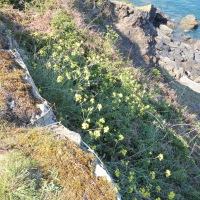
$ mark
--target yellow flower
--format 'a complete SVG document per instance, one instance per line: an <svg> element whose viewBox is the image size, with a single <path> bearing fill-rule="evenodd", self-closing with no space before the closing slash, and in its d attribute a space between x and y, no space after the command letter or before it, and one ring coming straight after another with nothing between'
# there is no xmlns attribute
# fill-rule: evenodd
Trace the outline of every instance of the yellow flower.
<svg viewBox="0 0 200 200"><path fill-rule="evenodd" d="M94 98L91 98L90 100L91 104L94 104L95 101Z"/></svg>
<svg viewBox="0 0 200 200"><path fill-rule="evenodd" d="M107 126L105 127L104 128L104 133L107 133L109 131L109 127Z"/></svg>
<svg viewBox="0 0 200 200"><path fill-rule="evenodd" d="M161 187L160 186L156 186L157 193L158 192L160 192L161 191Z"/></svg>
<svg viewBox="0 0 200 200"><path fill-rule="evenodd" d="M151 174L151 178L154 179L155 179L155 173L156 172L152 171L149 173Z"/></svg>
<svg viewBox="0 0 200 200"><path fill-rule="evenodd" d="M95 130L94 132L94 136L97 138L100 137L100 131L99 130Z"/></svg>
<svg viewBox="0 0 200 200"><path fill-rule="evenodd" d="M172 190L168 195L168 199L171 199L169 200L174 199L175 195L175 194Z"/></svg>
<svg viewBox="0 0 200 200"><path fill-rule="evenodd" d="M50 68L51 67L51 63L49 61L46 65L47 68Z"/></svg>
<svg viewBox="0 0 200 200"><path fill-rule="evenodd" d="M105 123L105 119L104 118L100 118L99 120L100 121L98 122Z"/></svg>
<svg viewBox="0 0 200 200"><path fill-rule="evenodd" d="M77 102L82 100L82 96L79 94L75 94L75 101Z"/></svg>
<svg viewBox="0 0 200 200"><path fill-rule="evenodd" d="M156 157L161 161L163 160L163 154L160 154Z"/></svg>
<svg viewBox="0 0 200 200"><path fill-rule="evenodd" d="M117 95L121 98L124 96L122 95L124 94L120 93Z"/></svg>
<svg viewBox="0 0 200 200"><path fill-rule="evenodd" d="M167 177L171 176L171 171L170 170L166 170L165 174L166 176Z"/></svg>
<svg viewBox="0 0 200 200"><path fill-rule="evenodd" d="M124 156L126 156L127 152L127 150L123 149L119 152Z"/></svg>
<svg viewBox="0 0 200 200"><path fill-rule="evenodd" d="M124 137L121 133L119 136L119 140L123 140L124 138Z"/></svg>
<svg viewBox="0 0 200 200"><path fill-rule="evenodd" d="M86 130L87 129L89 128L89 124L85 122L83 123L82 124L82 129Z"/></svg>
<svg viewBox="0 0 200 200"><path fill-rule="evenodd" d="M100 111L102 109L102 105L101 104L97 104L97 109Z"/></svg>
<svg viewBox="0 0 200 200"><path fill-rule="evenodd" d="M62 76L58 76L57 79L57 83L61 83L63 81L63 77Z"/></svg>
<svg viewBox="0 0 200 200"><path fill-rule="evenodd" d="M116 93L114 91L113 93L113 97L116 97Z"/></svg>

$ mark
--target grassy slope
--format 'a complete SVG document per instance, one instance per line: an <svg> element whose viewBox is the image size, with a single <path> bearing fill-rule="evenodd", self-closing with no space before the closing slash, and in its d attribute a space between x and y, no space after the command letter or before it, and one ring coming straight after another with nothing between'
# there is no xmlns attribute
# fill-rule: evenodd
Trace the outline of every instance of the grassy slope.
<svg viewBox="0 0 200 200"><path fill-rule="evenodd" d="M58 115L63 124L75 131L81 133L83 137L104 160L113 176L124 199L141 199L141 195L155 199L198 199L200 188L199 181L200 170L191 156L191 151L187 141L192 140L187 133L197 129L199 124L192 124L186 125L182 110L176 105L172 103L173 98L165 98L165 91L158 84L161 78L154 73L145 76L139 70L135 70L128 61L123 60L113 44L119 39L115 32L108 26L104 34L100 34L88 29L80 23L81 19L80 14L75 10L68 8L59 1L53 3L49 1L44 5L35 0L33 5L29 5L25 13L10 9L9 14L6 10L2 10L3 18L12 19L18 23L18 27L11 25L13 33L22 46L30 53L30 71L43 96L56 105ZM95 22L103 22L101 18ZM181 134L187 136L182 138ZM77 28L76 24L80 24Z"/></svg>
<svg viewBox="0 0 200 200"><path fill-rule="evenodd" d="M108 197L108 199L116 199L116 193L112 185L102 178L94 176L95 166L94 164L95 160L94 156L90 153L85 152L75 144L59 134L51 134L51 130L47 128L17 128L16 125L23 125L30 122L30 117L27 113L37 113L37 105L39 101L30 96L31 87L28 83L24 83L22 78L26 76L24 72L18 68L19 66L14 62L9 53L1 50L0 53L0 199L4 200L31 199L82 199L82 197L90 199L98 198L103 200ZM10 108L8 104L9 99L14 100L15 104L14 108ZM10 122L5 122L6 119Z"/></svg>

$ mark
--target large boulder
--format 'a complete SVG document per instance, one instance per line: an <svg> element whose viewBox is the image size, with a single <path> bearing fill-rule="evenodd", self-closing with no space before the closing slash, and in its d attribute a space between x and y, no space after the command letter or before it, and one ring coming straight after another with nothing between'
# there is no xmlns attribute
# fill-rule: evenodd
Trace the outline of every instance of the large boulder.
<svg viewBox="0 0 200 200"><path fill-rule="evenodd" d="M124 4L115 4L115 16L118 16L115 24L116 30L122 38L122 43L121 47L125 55L130 57L129 58L133 60L135 66L138 67L154 66L156 61L154 57L155 53L155 40L156 30L153 25L153 21L156 13L156 8L151 5L143 7L136 7L138 8L127 6Z"/></svg>
<svg viewBox="0 0 200 200"><path fill-rule="evenodd" d="M184 30L191 30L198 27L198 22L195 16L193 15L187 15L187 16L183 18L180 22L180 28Z"/></svg>
<svg viewBox="0 0 200 200"><path fill-rule="evenodd" d="M156 13L157 9L152 5L151 4L149 5L137 7L134 8L137 9L141 11L143 11L147 13L148 13L148 18L151 23L153 22L156 15Z"/></svg>

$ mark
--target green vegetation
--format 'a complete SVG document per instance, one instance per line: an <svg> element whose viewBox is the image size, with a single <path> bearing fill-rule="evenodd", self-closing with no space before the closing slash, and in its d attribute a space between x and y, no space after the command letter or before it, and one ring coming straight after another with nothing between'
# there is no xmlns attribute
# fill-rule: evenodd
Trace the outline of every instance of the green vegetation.
<svg viewBox="0 0 200 200"><path fill-rule="evenodd" d="M189 132L193 129L199 130L199 124L186 126L182 111L179 107L175 107L165 95L158 83L162 75L156 68L147 76L131 65L129 61L123 59L115 45L120 38L113 30L111 26L106 26L105 32L99 33L90 30L85 26L80 28L77 23L79 13L75 10L66 9L65 5L58 1L57 7L52 7L51 14L48 25L51 31L47 33L39 29L35 31L13 33L20 43L28 51L30 59L29 69L43 97L56 106L56 110L59 120L71 130L81 133L83 138L98 154L104 161L113 177L123 198L127 200L149 198L158 200L163 199L198 199L200 195L200 185L199 181L200 169L191 155L188 141L192 138L183 137L182 135L188 136L187 131ZM45 8L53 2L49 1L42 2L38 0L37 8L29 5L24 15L24 19L33 10L42 17L46 14ZM45 147L42 153L38 154L35 158L43 160L42 155L47 153ZM23 37L28 37L28 41L23 42ZM57 144L52 146L54 150L58 148ZM173 129L178 123L180 128ZM15 145L21 144L21 138ZM23 21L18 21L22 27ZM23 144L26 145L27 137ZM49 162L43 163L48 166Z"/></svg>

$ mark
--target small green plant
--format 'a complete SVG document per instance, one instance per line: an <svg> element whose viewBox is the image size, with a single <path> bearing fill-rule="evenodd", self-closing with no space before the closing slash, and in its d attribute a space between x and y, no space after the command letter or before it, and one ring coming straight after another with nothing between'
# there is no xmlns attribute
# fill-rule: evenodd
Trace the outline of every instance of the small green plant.
<svg viewBox="0 0 200 200"><path fill-rule="evenodd" d="M152 68L152 74L156 77L160 77L161 73L159 70L154 68L153 70Z"/></svg>

